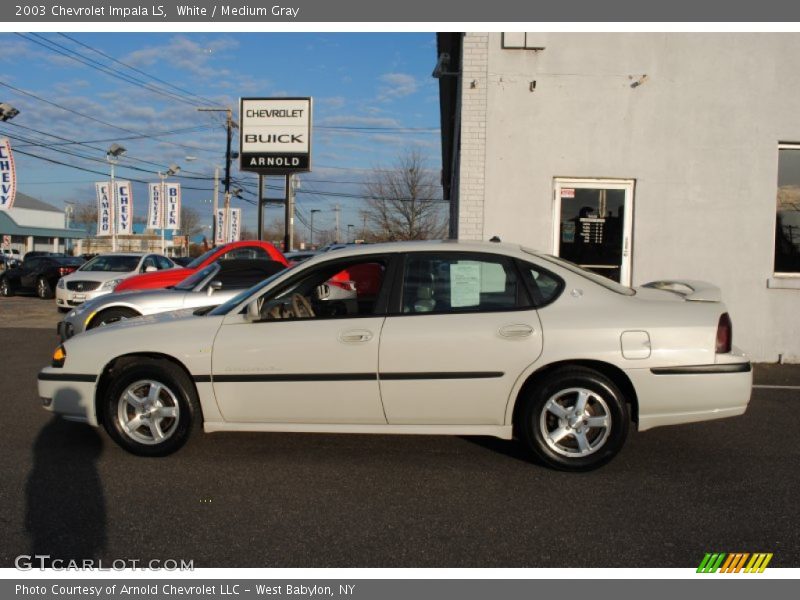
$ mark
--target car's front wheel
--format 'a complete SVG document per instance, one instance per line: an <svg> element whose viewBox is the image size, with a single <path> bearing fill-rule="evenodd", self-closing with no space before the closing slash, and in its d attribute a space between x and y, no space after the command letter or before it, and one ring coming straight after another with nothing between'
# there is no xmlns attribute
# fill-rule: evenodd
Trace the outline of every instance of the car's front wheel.
<svg viewBox="0 0 800 600"><path fill-rule="evenodd" d="M116 373L105 395L104 404L104 425L110 436L122 447L132 453L143 456L165 456L174 452L183 446L195 428L199 428L202 418L196 391L192 382L181 368L167 361L142 359L125 365Z"/></svg>
<svg viewBox="0 0 800 600"><path fill-rule="evenodd" d="M581 367L558 369L544 380L528 389L520 415L520 433L523 440L533 453L546 464L556 469L574 471L590 470L604 465L614 457L622 447L628 433L629 419L626 401L621 391L611 380L599 372Z"/></svg>
<svg viewBox="0 0 800 600"><path fill-rule="evenodd" d="M139 313L132 309L121 307L116 308L110 308L99 313L93 318L87 327L87 329L91 329L119 321L136 317L141 315Z"/></svg>

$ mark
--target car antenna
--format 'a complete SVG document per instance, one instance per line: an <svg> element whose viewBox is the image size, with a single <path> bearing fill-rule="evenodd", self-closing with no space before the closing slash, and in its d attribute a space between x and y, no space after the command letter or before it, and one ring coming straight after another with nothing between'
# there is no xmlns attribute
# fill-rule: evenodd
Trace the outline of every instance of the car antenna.
<svg viewBox="0 0 800 600"><path fill-rule="evenodd" d="M499 243L501 242L501 238L498 236L496 235L489 239L491 240L488 241L495 243Z"/></svg>

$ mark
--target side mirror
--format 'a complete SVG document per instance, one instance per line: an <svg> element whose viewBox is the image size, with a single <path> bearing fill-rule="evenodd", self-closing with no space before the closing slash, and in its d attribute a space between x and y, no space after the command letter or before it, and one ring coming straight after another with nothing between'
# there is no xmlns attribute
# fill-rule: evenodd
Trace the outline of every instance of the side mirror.
<svg viewBox="0 0 800 600"><path fill-rule="evenodd" d="M212 280L209 284L207 290L208 296L212 295L216 291L221 290L223 286L222 282L218 280Z"/></svg>
<svg viewBox="0 0 800 600"><path fill-rule="evenodd" d="M246 310L245 317L246 321L251 322L255 322L260 320L261 316L259 306L259 299L255 299L248 304Z"/></svg>
<svg viewBox="0 0 800 600"><path fill-rule="evenodd" d="M149 273L154 272L158 270L157 267L150 265L152 266L149 266L145 267L144 271L145 273Z"/></svg>

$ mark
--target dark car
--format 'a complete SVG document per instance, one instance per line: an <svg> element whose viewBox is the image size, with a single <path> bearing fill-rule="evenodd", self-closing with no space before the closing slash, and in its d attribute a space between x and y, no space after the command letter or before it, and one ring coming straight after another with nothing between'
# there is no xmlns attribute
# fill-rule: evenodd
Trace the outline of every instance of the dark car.
<svg viewBox="0 0 800 600"><path fill-rule="evenodd" d="M182 267L186 267L195 259L192 257L186 256L188 257L171 257L174 263Z"/></svg>
<svg viewBox="0 0 800 600"><path fill-rule="evenodd" d="M35 294L41 298L50 299L54 297L54 291L59 278L76 270L84 263L83 259L75 257L37 256L29 257L27 254L20 268L6 270L0 277L0 296L12 296L18 293L26 293Z"/></svg>
<svg viewBox="0 0 800 600"><path fill-rule="evenodd" d="M40 251L31 251L24 254L24 259L46 256L51 257L68 257L65 253L58 252Z"/></svg>

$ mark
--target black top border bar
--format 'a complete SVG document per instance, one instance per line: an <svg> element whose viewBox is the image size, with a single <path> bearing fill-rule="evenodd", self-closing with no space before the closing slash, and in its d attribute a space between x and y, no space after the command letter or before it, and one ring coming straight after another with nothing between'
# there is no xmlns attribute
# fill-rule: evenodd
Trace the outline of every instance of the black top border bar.
<svg viewBox="0 0 800 600"><path fill-rule="evenodd" d="M336 23L361 22L389 23L396 22L435 23L457 22L478 23L596 22L601 23L624 22L800 22L800 3L783 0L763 0L756 2L741 0L672 0L668 2L643 2L639 0L535 0L524 2L517 0L478 1L474 0L406 0L402 2L377 2L373 0L197 0L184 2L156 0L148 4L134 0L15 0L0 6L0 19L6 23L89 22L150 22L173 23L219 22L239 23L331 22Z"/></svg>

